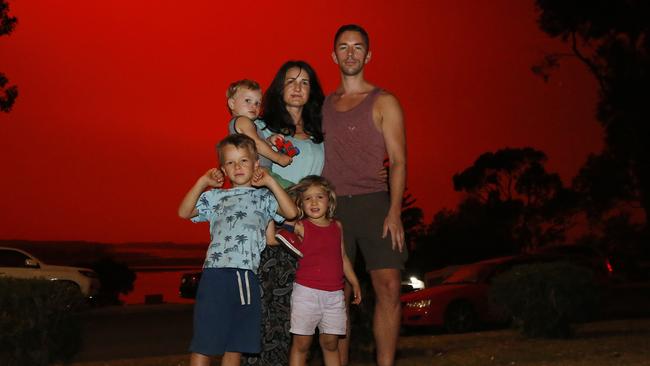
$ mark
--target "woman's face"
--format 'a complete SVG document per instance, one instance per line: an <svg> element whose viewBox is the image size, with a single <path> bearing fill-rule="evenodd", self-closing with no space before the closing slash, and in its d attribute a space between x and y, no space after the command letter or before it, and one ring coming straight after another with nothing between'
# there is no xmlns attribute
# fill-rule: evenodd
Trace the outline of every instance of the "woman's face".
<svg viewBox="0 0 650 366"><path fill-rule="evenodd" d="M301 107L305 105L309 99L310 89L310 81L307 72L297 67L293 67L286 72L284 86L283 99L287 106L296 107Z"/></svg>

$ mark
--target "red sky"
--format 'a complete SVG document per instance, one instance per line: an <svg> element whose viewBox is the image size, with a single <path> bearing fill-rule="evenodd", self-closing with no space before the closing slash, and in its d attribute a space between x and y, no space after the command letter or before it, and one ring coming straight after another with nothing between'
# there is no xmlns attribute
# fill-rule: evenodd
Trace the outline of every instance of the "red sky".
<svg viewBox="0 0 650 366"><path fill-rule="evenodd" d="M71 0L59 2L9 0L11 13L19 18L18 28L8 37L0 38L0 69L21 92L11 114L0 113L0 239L83 240L109 242L150 241L200 242L208 239L208 226L194 225L177 218L176 209L180 199L200 174L215 164L214 143L225 135L228 117L223 93L231 81L246 77L267 85L280 65L288 59L305 59L316 69L327 94L338 85L338 72L330 57L332 37L339 25L352 22L364 25L370 33L373 58L365 70L368 80L393 92L402 102L406 117L409 171L408 186L429 219L438 209L455 207L459 196L452 190L451 175L471 165L481 153L505 147L533 146L549 154L548 170L559 172L568 183L587 156L601 148L602 132L594 117L596 90L594 81L577 61L567 60L546 84L529 70L546 52L563 49L562 43L550 39L536 28L533 0L453 1L287 1L283 0L246 2L125 0L103 1Z"/></svg>

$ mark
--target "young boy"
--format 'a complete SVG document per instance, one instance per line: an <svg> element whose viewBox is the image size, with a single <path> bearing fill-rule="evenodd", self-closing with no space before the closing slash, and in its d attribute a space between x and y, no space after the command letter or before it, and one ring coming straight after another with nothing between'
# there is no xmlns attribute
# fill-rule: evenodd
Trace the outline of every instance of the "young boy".
<svg viewBox="0 0 650 366"><path fill-rule="evenodd" d="M200 177L181 202L178 211L180 217L190 219L194 222L209 222L211 239L203 267L203 274L198 288L194 312L194 333L190 349L191 353L190 366L209 366L211 355L223 354L222 365L240 365L241 353L259 353L261 346L261 323L260 290L256 275L261 253L265 246L265 230L270 220L275 219L281 221L285 218L294 218L298 212L292 200L277 182L264 171L260 171L255 142L245 135L235 134L227 137L216 146L221 164L221 172L231 180L233 188L229 189L212 189L205 191L207 187L220 188L223 184L223 175L214 167Z"/></svg>
<svg viewBox="0 0 650 366"><path fill-rule="evenodd" d="M230 84L226 93L228 107L232 117L228 125L229 134L243 134L251 138L255 143L259 156L260 166L267 169L270 175L285 189L293 185L294 183L271 171L271 167L274 162L283 167L291 164L292 158L273 149L267 141L262 131L267 127L259 117L262 98L261 88L257 82L249 79L241 79ZM266 232L267 245L277 245L275 225L272 221L268 226ZM294 236L282 229L278 234L281 243L287 245L289 249L295 252L291 244L285 244L296 240Z"/></svg>
<svg viewBox="0 0 650 366"><path fill-rule="evenodd" d="M262 132L266 127L265 123L259 117L262 95L261 89L258 83L252 80L244 79L231 83L226 93L227 99L227 104L230 112L233 117L229 122L228 129L230 134L240 133L246 135L255 141L256 147L260 156L260 166L266 168L270 171L272 162L284 167L292 163L292 157L274 150L266 140ZM294 184L274 173L270 174L278 181L284 189Z"/></svg>

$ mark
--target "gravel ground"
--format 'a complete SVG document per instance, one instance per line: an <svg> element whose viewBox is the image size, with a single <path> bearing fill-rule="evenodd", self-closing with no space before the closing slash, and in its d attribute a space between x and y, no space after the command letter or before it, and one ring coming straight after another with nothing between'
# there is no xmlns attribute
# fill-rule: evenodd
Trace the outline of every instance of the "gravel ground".
<svg viewBox="0 0 650 366"><path fill-rule="evenodd" d="M563 366L602 366L607 365L650 366L650 318L595 322L578 327L575 338L567 340L536 340L525 339L512 330L497 330L456 335L436 334L421 334L401 337L399 344L399 355L396 365L401 366L439 365L444 366L481 366L485 365L528 366L558 365ZM147 357L94 362L75 362L68 366L189 366L189 357L186 353L161 357ZM356 366L369 366L373 364L366 361L350 364ZM219 360L215 359L212 365L219 365Z"/></svg>

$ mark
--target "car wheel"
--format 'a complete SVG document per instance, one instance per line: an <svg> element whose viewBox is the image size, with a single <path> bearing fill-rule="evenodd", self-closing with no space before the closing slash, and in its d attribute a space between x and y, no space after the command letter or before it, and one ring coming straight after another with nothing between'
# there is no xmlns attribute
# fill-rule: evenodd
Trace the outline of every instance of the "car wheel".
<svg viewBox="0 0 650 366"><path fill-rule="evenodd" d="M450 333L462 333L470 331L474 329L476 325L476 314L472 305L472 304L466 301L459 301L451 304L446 310L444 320L444 328Z"/></svg>
<svg viewBox="0 0 650 366"><path fill-rule="evenodd" d="M59 281L61 287L67 291L70 291L77 292L81 293L81 288L76 283L69 281L61 280L63 281Z"/></svg>

